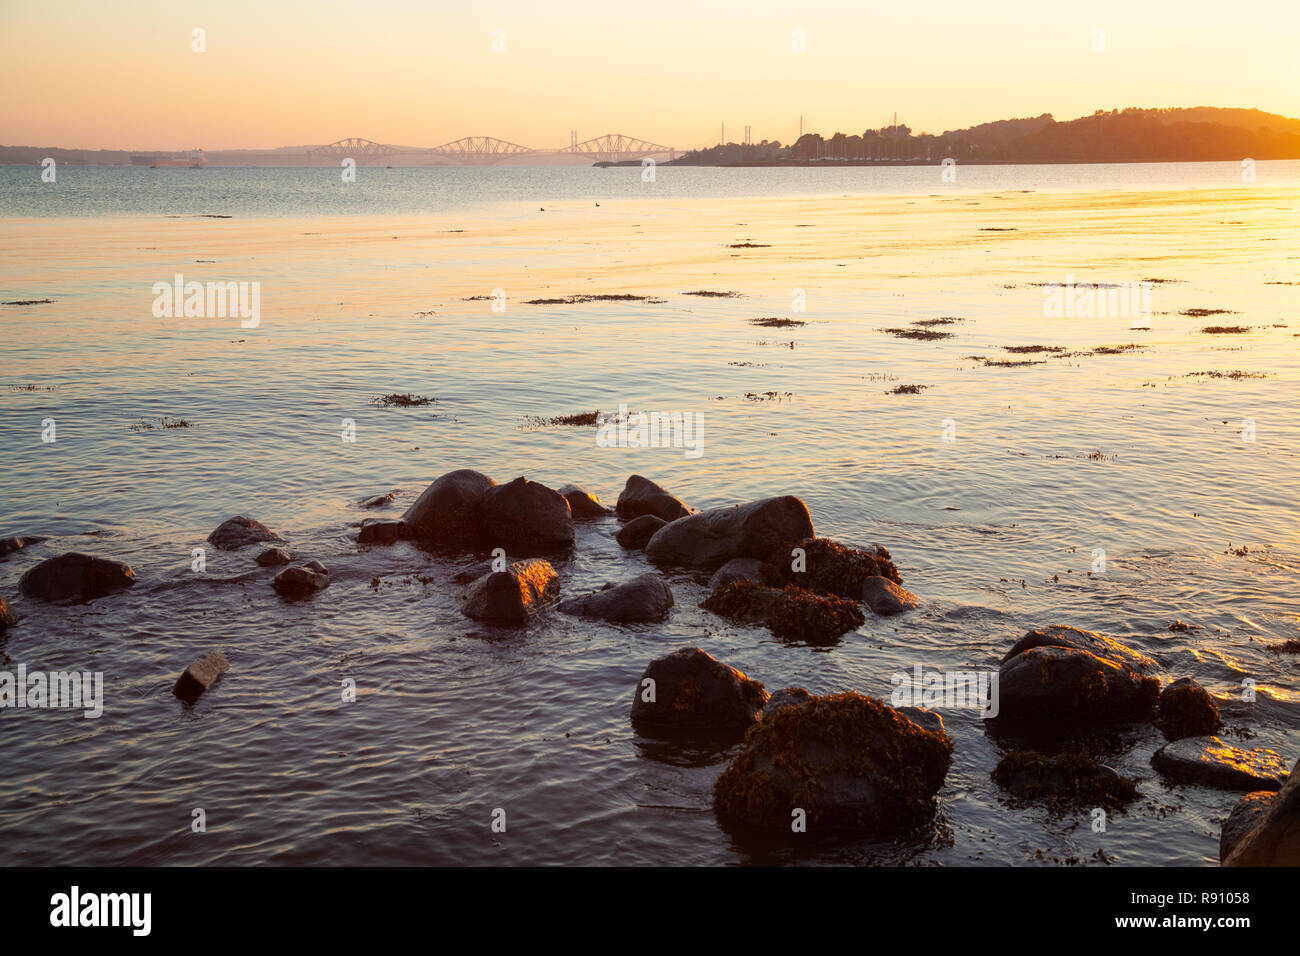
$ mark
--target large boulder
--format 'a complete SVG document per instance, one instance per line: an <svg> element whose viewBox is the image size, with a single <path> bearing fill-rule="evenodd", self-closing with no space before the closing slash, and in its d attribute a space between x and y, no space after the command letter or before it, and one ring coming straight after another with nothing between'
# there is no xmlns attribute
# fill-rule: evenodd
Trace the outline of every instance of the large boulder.
<svg viewBox="0 0 1300 956"><path fill-rule="evenodd" d="M914 609L919 606L919 600L915 594L883 576L871 576L863 582L862 599L875 614L882 616L890 616Z"/></svg>
<svg viewBox="0 0 1300 956"><path fill-rule="evenodd" d="M823 697L772 711L746 732L742 747L714 784L714 806L720 817L748 825L789 832L798 811L803 810L809 830L886 831L920 822L933 811L933 798L942 785L951 762L952 744L948 736L922 727L879 700L851 692Z"/></svg>
<svg viewBox="0 0 1300 956"><path fill-rule="evenodd" d="M1214 735L1221 727L1219 711L1214 698L1200 684L1190 677L1184 677L1173 682L1161 692L1157 705L1158 714L1155 722L1169 741L1196 736Z"/></svg>
<svg viewBox="0 0 1300 956"><path fill-rule="evenodd" d="M237 550L251 544L268 541L281 541L282 539L260 522L243 516L235 516L221 523L207 538L208 542L220 550Z"/></svg>
<svg viewBox="0 0 1300 956"><path fill-rule="evenodd" d="M1263 817L1233 848L1224 862L1229 866L1300 866L1300 762L1299 760L1281 789L1269 804Z"/></svg>
<svg viewBox="0 0 1300 956"><path fill-rule="evenodd" d="M653 572L648 572L620 585L607 585L605 589L587 595L562 602L557 609L561 612L583 617L621 623L657 621L665 617L674 605L672 591L659 575Z"/></svg>
<svg viewBox="0 0 1300 956"><path fill-rule="evenodd" d="M557 490L569 503L572 516L575 520L581 520L609 516L613 512L602 503L599 497L574 484L566 484Z"/></svg>
<svg viewBox="0 0 1300 956"><path fill-rule="evenodd" d="M639 475L632 475L628 480L616 503L616 510L619 516L628 519L646 515L654 515L668 523L692 513L692 509L678 498L672 495L656 483Z"/></svg>
<svg viewBox="0 0 1300 956"><path fill-rule="evenodd" d="M713 509L674 520L655 533L646 546L647 558L660 567L687 567L711 572L733 558L746 557L765 559L775 551L788 548L814 534L807 506L795 496L779 496L725 508Z"/></svg>
<svg viewBox="0 0 1300 956"><path fill-rule="evenodd" d="M457 597L462 613L471 618L517 624L525 622L532 612L555 596L559 589L558 575L548 561L538 559L512 563L507 570L489 573L469 583Z"/></svg>
<svg viewBox="0 0 1300 956"><path fill-rule="evenodd" d="M999 723L1030 723L1048 727L1063 724L1099 724L1148 718L1160 691L1158 680L1146 672L1155 668L1154 662L1108 637L1074 628L1056 627L1027 633L1004 658L999 671Z"/></svg>
<svg viewBox="0 0 1300 956"><path fill-rule="evenodd" d="M575 535L570 505L564 497L552 489L520 476L513 481L488 489L479 501L477 512L480 530L489 544L517 554L544 554L572 547Z"/></svg>
<svg viewBox="0 0 1300 956"><path fill-rule="evenodd" d="M402 520L412 537L431 544L440 545L462 544L476 535L478 527L476 515L478 505L485 493L497 485L493 479L473 469L460 469L443 475L429 485L403 515Z"/></svg>
<svg viewBox="0 0 1300 956"><path fill-rule="evenodd" d="M1276 751L1264 749L1244 750L1232 746L1216 736L1186 737L1169 743L1153 753L1151 764L1161 774L1176 781L1230 790L1251 791L1280 789L1287 774L1286 765Z"/></svg>
<svg viewBox="0 0 1300 956"><path fill-rule="evenodd" d="M1246 794L1236 803L1223 823L1221 828L1219 858L1221 864L1225 863L1233 851L1250 832L1263 820L1277 795L1277 791L1255 791Z"/></svg>
<svg viewBox="0 0 1300 956"><path fill-rule="evenodd" d="M1069 752L1051 756L1030 750L1018 749L1009 752L1001 760L991 775L995 782L1017 799L1044 803L1052 810L1062 812L1069 808L1089 808L1098 807L1114 811L1133 801L1138 795L1134 782L1084 753Z"/></svg>
<svg viewBox="0 0 1300 956"><path fill-rule="evenodd" d="M126 563L76 552L70 552L43 561L26 572L20 580L19 587L23 594L48 601L89 600L129 587L135 582L135 573Z"/></svg>
<svg viewBox="0 0 1300 956"><path fill-rule="evenodd" d="M740 730L759 720L768 695L761 683L718 660L701 649L684 648L651 662L638 682L631 711L631 720L637 726L670 730Z"/></svg>
<svg viewBox="0 0 1300 956"><path fill-rule="evenodd" d="M647 514L632 519L617 532L615 536L621 547L631 550L643 550L652 536L661 528L665 526L667 522L656 516Z"/></svg>

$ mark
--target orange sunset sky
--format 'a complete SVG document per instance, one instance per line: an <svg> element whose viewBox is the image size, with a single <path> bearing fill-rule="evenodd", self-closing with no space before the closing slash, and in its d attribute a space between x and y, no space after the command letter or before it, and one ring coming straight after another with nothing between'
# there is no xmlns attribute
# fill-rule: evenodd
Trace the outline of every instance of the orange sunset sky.
<svg viewBox="0 0 1300 956"><path fill-rule="evenodd" d="M400 145L435 145L465 135L491 135L536 147L567 145L572 128L584 138L615 130L682 149L716 143L722 121L731 141L752 125L754 139L794 140L802 113L806 130L827 133L887 125L894 111L916 131L940 132L994 119L1051 113L1061 120L1117 106L1240 106L1300 117L1300 4L1293 0L1224 4L1220 2L977 3L731 2L696 0L448 3L401 0L142 2L0 0L0 143L124 149L255 148L321 143L353 135ZM192 50L195 28L205 30L206 52ZM505 51L492 50L494 28L504 29ZM1104 30L1105 51L1093 52L1095 30ZM795 30L806 36L806 53L794 50Z"/></svg>

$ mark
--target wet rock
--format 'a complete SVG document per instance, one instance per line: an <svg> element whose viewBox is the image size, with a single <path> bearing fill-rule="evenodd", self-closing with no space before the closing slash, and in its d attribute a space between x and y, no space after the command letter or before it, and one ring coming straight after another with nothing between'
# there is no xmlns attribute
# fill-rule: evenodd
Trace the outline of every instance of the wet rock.
<svg viewBox="0 0 1300 956"><path fill-rule="evenodd" d="M789 832L794 811L803 810L809 830L843 830L861 832L887 831L921 822L933 812L933 798L942 785L951 762L952 744L947 735L925 729L879 700L853 693L814 698L798 706L786 706L768 714L746 733L741 749L714 784L714 806L720 817L753 826Z"/></svg>
<svg viewBox="0 0 1300 956"><path fill-rule="evenodd" d="M402 519L413 538L432 544L460 545L476 536L478 528L476 510L483 496L496 485L495 481L482 473L469 469L462 469L442 475L427 488L406 511Z"/></svg>
<svg viewBox="0 0 1300 956"><path fill-rule="evenodd" d="M215 650L207 653L195 661L180 675L173 688L173 694L187 704L193 704L229 666L227 661L221 651Z"/></svg>
<svg viewBox="0 0 1300 956"><path fill-rule="evenodd" d="M286 568L276 575L272 583L276 591L287 597L304 597L329 586L329 576L320 562L311 562L307 565Z"/></svg>
<svg viewBox="0 0 1300 956"><path fill-rule="evenodd" d="M16 614L4 599L0 597L0 637L12 626L18 622L18 618Z"/></svg>
<svg viewBox="0 0 1300 956"><path fill-rule="evenodd" d="M1167 744L1155 752L1151 759L1152 766L1163 775L1176 781L1230 790L1280 790L1287 775L1286 767L1278 752L1264 749L1244 750L1230 745L1217 736L1187 737Z"/></svg>
<svg viewBox="0 0 1300 956"><path fill-rule="evenodd" d="M290 564L292 560L291 554L287 550L277 547L271 547L262 551L256 558L256 563L262 566L277 566Z"/></svg>
<svg viewBox="0 0 1300 956"><path fill-rule="evenodd" d="M488 489L479 501L477 513L481 531L492 545L502 547L514 554L535 554L551 552L571 547L574 541L573 519L568 501L556 491L520 476L513 481Z"/></svg>
<svg viewBox="0 0 1300 956"><path fill-rule="evenodd" d="M25 547L47 540L47 538L38 536L15 536L0 538L0 557L8 555Z"/></svg>
<svg viewBox="0 0 1300 956"><path fill-rule="evenodd" d="M780 591L768 618L768 625L775 636L784 640L803 641L812 644L831 643L842 635L859 627L866 621L858 603L832 595L822 595L790 585Z"/></svg>
<svg viewBox="0 0 1300 956"><path fill-rule="evenodd" d="M619 516L629 519L645 515L654 515L667 523L692 513L692 509L678 498L672 495L656 483L637 474L629 477L616 503L616 510Z"/></svg>
<svg viewBox="0 0 1300 956"><path fill-rule="evenodd" d="M764 583L764 563L758 559L741 557L729 560L712 574L708 582L708 588L713 589L738 581L751 581L759 584Z"/></svg>
<svg viewBox="0 0 1300 956"><path fill-rule="evenodd" d="M1162 691L1158 699L1156 724L1168 740L1173 741L1188 737L1213 735L1221 728L1221 722L1218 707L1212 696L1192 678L1186 677L1175 681Z"/></svg>
<svg viewBox="0 0 1300 956"><path fill-rule="evenodd" d="M937 712L913 706L902 706L895 708L898 712L919 726L936 733L946 734L946 729L941 715Z"/></svg>
<svg viewBox="0 0 1300 956"><path fill-rule="evenodd" d="M406 525L402 520L382 519L366 519L362 523L357 539L357 544L371 544L390 545L408 536Z"/></svg>
<svg viewBox="0 0 1300 956"><path fill-rule="evenodd" d="M634 724L666 729L695 730L717 730L742 729L758 721L768 696L762 684L716 659L701 649L685 648L651 662L638 683L630 715Z"/></svg>
<svg viewBox="0 0 1300 956"><path fill-rule="evenodd" d="M99 597L131 586L135 580L135 572L123 562L76 552L70 552L44 561L27 571L20 580L19 587L23 594L48 601L87 600Z"/></svg>
<svg viewBox="0 0 1300 956"><path fill-rule="evenodd" d="M864 581L862 589L862 599L875 614L883 616L890 616L914 609L919 606L919 600L915 594L883 576L871 576Z"/></svg>
<svg viewBox="0 0 1300 956"><path fill-rule="evenodd" d="M814 696L803 687L788 687L772 693L763 709L764 718L785 706L801 706L811 701Z"/></svg>
<svg viewBox="0 0 1300 956"><path fill-rule="evenodd" d="M813 536L813 527L806 505L796 496L780 496L726 508L713 509L674 520L655 533L646 546L647 559L659 566L683 567L713 571L737 556L764 559L780 549L788 549L798 542Z"/></svg>
<svg viewBox="0 0 1300 956"><path fill-rule="evenodd" d="M771 617L773 609L783 593L780 589L765 586L747 579L720 585L701 603L701 607L738 624L767 624Z"/></svg>
<svg viewBox="0 0 1300 956"><path fill-rule="evenodd" d="M512 563L507 570L488 574L468 584L457 598L463 614L471 618L519 624L525 622L533 611L559 593L558 575L548 561L536 559Z"/></svg>
<svg viewBox="0 0 1300 956"><path fill-rule="evenodd" d="M623 548L631 550L643 550L652 536L661 528L668 524L663 519L653 515L643 515L631 520L617 532L616 539Z"/></svg>
<svg viewBox="0 0 1300 956"><path fill-rule="evenodd" d="M1068 808L1100 808L1115 810L1137 798L1137 790L1133 781L1123 777L1110 767L1100 764L1088 754L1066 752L1054 757L1030 750L1013 750L1003 757L991 775L997 784L1018 799L1045 803L1053 810L1062 811Z"/></svg>
<svg viewBox="0 0 1300 956"><path fill-rule="evenodd" d="M1265 817L1273 801L1278 793L1274 791L1254 791L1245 795L1235 804L1221 829L1219 857L1221 864L1225 864L1232 852L1241 842Z"/></svg>
<svg viewBox="0 0 1300 956"><path fill-rule="evenodd" d="M666 616L674 604L671 589L657 573L648 572L618 586L609 586L594 593L562 602L558 608L562 613L619 623L657 621Z"/></svg>
<svg viewBox="0 0 1300 956"><path fill-rule="evenodd" d="M227 520L217 527L207 538L208 542L220 550L237 550L254 543L269 541L281 541L282 539L258 521L242 516L236 516Z"/></svg>
<svg viewBox="0 0 1300 956"><path fill-rule="evenodd" d="M881 576L901 586L902 580L887 550L878 546L872 551L857 550L827 538L808 537L791 545L782 544L780 549L768 556L768 582L779 586L791 584L822 594L832 594L856 601L863 600L865 583L873 576ZM796 548L803 553L796 562L793 552Z"/></svg>
<svg viewBox="0 0 1300 956"><path fill-rule="evenodd" d="M1004 658L999 671L1000 723L1035 723L1042 727L1060 724L1092 724L1147 719L1159 694L1159 681L1144 672L1155 667L1154 662L1108 637L1074 628L1056 627L1027 633Z"/></svg>
<svg viewBox="0 0 1300 956"><path fill-rule="evenodd" d="M387 493L373 496L362 499L357 502L359 507L370 509L384 507L394 502L396 497L395 493Z"/></svg>
<svg viewBox="0 0 1300 956"><path fill-rule="evenodd" d="M572 515L575 520L581 520L609 516L613 510L605 506L597 496L576 485L566 484L559 489L558 493L568 501Z"/></svg>
<svg viewBox="0 0 1300 956"><path fill-rule="evenodd" d="M1300 762L1296 763L1282 788L1270 803L1261 821L1240 839L1225 861L1228 866L1300 866Z"/></svg>

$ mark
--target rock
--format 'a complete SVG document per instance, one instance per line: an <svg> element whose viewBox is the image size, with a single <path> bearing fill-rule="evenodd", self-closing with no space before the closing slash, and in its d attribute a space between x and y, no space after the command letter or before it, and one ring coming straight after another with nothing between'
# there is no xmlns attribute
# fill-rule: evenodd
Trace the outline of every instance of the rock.
<svg viewBox="0 0 1300 956"><path fill-rule="evenodd" d="M787 706L770 713L747 731L741 749L714 783L714 806L720 817L737 822L789 833L796 810L805 811L808 830L886 831L919 823L933 811L933 798L942 785L951 762L952 744L947 735L923 728L880 701L853 692L817 698L798 706Z"/></svg>
<svg viewBox="0 0 1300 956"><path fill-rule="evenodd" d="M733 730L748 727L758 720L768 697L763 685L698 648L685 648L651 662L637 684L630 716L634 724L652 728L686 730Z"/></svg>
<svg viewBox="0 0 1300 956"><path fill-rule="evenodd" d="M832 594L855 601L862 601L865 581L874 576L882 576L899 585L902 580L886 549L878 547L872 552L858 550L826 538L809 537L789 545L783 544L779 550L768 556L768 582L778 586L792 584L822 594ZM798 548L802 553L797 562L793 553Z"/></svg>
<svg viewBox="0 0 1300 956"><path fill-rule="evenodd" d="M475 537L478 527L476 516L477 507L485 493L496 485L495 481L479 472L469 469L462 469L442 475L427 488L406 511L402 519L413 538L433 544L461 544Z"/></svg>
<svg viewBox="0 0 1300 956"><path fill-rule="evenodd" d="M1281 790L1270 803L1262 820L1252 829L1244 835L1225 861L1226 866L1300 866L1300 762L1298 760Z"/></svg>
<svg viewBox="0 0 1300 956"><path fill-rule="evenodd" d="M610 515L613 511L601 503L599 497L578 486L571 484L566 484L557 491L568 501L572 515L575 520L603 517Z"/></svg>
<svg viewBox="0 0 1300 956"><path fill-rule="evenodd" d="M1013 750L1003 757L991 775L997 784L1019 799L1046 803L1054 810L1062 811L1067 808L1101 808L1113 811L1134 800L1138 794L1133 781L1123 777L1110 767L1097 763L1095 759L1083 753L1065 753L1052 757L1030 750Z"/></svg>
<svg viewBox="0 0 1300 956"><path fill-rule="evenodd" d="M242 516L235 516L222 523L206 539L219 550L237 550L251 544L267 541L281 541L282 539L258 521Z"/></svg>
<svg viewBox="0 0 1300 956"><path fill-rule="evenodd" d="M306 565L286 568L276 575L272 583L276 591L287 597L293 598L306 596L329 586L329 575L318 561Z"/></svg>
<svg viewBox="0 0 1300 956"><path fill-rule="evenodd" d="M500 621L519 624L525 622L531 613L559 592L558 576L550 563L544 560L530 560L512 563L506 571L492 572L468 584L457 598L463 613L471 618Z"/></svg>
<svg viewBox="0 0 1300 956"><path fill-rule="evenodd" d="M19 587L23 594L48 601L77 600L90 600L129 587L135 582L135 572L126 563L76 552L70 552L43 561L26 572L20 580Z"/></svg>
<svg viewBox="0 0 1300 956"><path fill-rule="evenodd" d="M764 499L737 506L709 510L672 521L657 531L646 546L647 558L658 566L677 566L712 571L736 556L764 559L780 549L786 549L814 534L807 506L794 495Z"/></svg>
<svg viewBox="0 0 1300 956"><path fill-rule="evenodd" d="M1287 774L1286 766L1278 752L1264 749L1243 750L1230 745L1217 736L1186 737L1169 743L1153 753L1151 764L1160 773L1176 781L1231 790L1280 790Z"/></svg>
<svg viewBox="0 0 1300 956"><path fill-rule="evenodd" d="M672 591L659 575L653 572L647 572L623 584L606 588L588 595L562 602L558 608L562 613L619 623L657 621L666 616L674 603Z"/></svg>
<svg viewBox="0 0 1300 956"><path fill-rule="evenodd" d="M47 538L38 536L14 536L8 537L0 538L0 558L28 546L47 540Z"/></svg>
<svg viewBox="0 0 1300 956"><path fill-rule="evenodd" d="M387 493L373 496L362 499L357 502L358 506L364 508L377 508L384 507L394 502L396 497L395 493Z"/></svg>
<svg viewBox="0 0 1300 956"><path fill-rule="evenodd" d="M173 694L187 704L193 704L203 693L229 666L227 661L221 651L214 649L196 660L180 675L173 688Z"/></svg>
<svg viewBox="0 0 1300 956"><path fill-rule="evenodd" d="M937 712L913 706L902 706L895 708L898 712L919 726L936 733L946 734L946 729L941 715Z"/></svg>
<svg viewBox="0 0 1300 956"><path fill-rule="evenodd" d="M631 520L617 532L616 539L623 548L631 550L637 550L644 549L651 537L661 528L668 524L663 519L653 515L642 515Z"/></svg>
<svg viewBox="0 0 1300 956"><path fill-rule="evenodd" d="M1159 681L1144 672L1155 667L1154 662L1108 637L1064 626L1028 632L1004 658L999 671L999 723L1033 723L1045 728L1063 724L1092 724L1147 719L1159 693Z"/></svg>
<svg viewBox="0 0 1300 956"><path fill-rule="evenodd" d="M284 549L277 547L271 547L262 551L256 558L256 563L262 566L276 566L289 564L292 560L291 554Z"/></svg>
<svg viewBox="0 0 1300 956"><path fill-rule="evenodd" d="M764 707L763 712L764 718L782 707L791 706L801 706L811 701L814 696L803 687L788 687L772 693Z"/></svg>
<svg viewBox="0 0 1300 956"><path fill-rule="evenodd" d="M406 526L402 520L382 519L364 519L357 538L357 544L375 544L390 545L401 539L408 537Z"/></svg>
<svg viewBox="0 0 1300 956"><path fill-rule="evenodd" d="M1157 705L1158 715L1155 722L1168 740L1173 741L1188 737L1213 735L1221 728L1221 722L1218 707L1212 696L1192 678L1186 677L1175 681L1163 690L1159 697Z"/></svg>
<svg viewBox="0 0 1300 956"><path fill-rule="evenodd" d="M571 547L574 541L573 519L568 501L557 492L541 484L520 477L508 483L490 488L480 499L477 512L481 532L494 547L504 547L509 553L526 554L548 553Z"/></svg>
<svg viewBox="0 0 1300 956"><path fill-rule="evenodd" d="M656 483L638 475L629 477L616 503L616 510L619 516L629 519L645 515L654 515L667 523L693 513L693 509L684 504L680 499L672 495Z"/></svg>
<svg viewBox="0 0 1300 956"><path fill-rule="evenodd" d="M764 586L751 580L742 580L720 585L702 602L700 606L737 624L768 624L775 606L782 595L781 589Z"/></svg>
<svg viewBox="0 0 1300 956"><path fill-rule="evenodd" d="M1234 806L1221 828L1219 857L1221 864L1225 863L1233 851L1245 836L1251 832L1264 818L1277 795L1276 791L1254 791L1243 796Z"/></svg>
<svg viewBox="0 0 1300 956"><path fill-rule="evenodd" d="M919 605L919 600L915 594L882 576L871 576L864 581L862 589L862 599L876 615L890 616L914 609Z"/></svg>
<svg viewBox="0 0 1300 956"><path fill-rule="evenodd" d="M812 644L826 644L834 641L842 635L859 627L866 621L858 603L832 595L821 595L790 584L780 591L768 618L768 624L774 636L784 640L803 641Z"/></svg>
<svg viewBox="0 0 1300 956"><path fill-rule="evenodd" d="M16 614L4 599L0 597L0 635L2 635L12 626L18 622L18 618Z"/></svg>
<svg viewBox="0 0 1300 956"><path fill-rule="evenodd" d="M755 558L740 557L729 560L713 573L708 582L708 587L713 590L726 584L738 581L751 581L758 584L764 583L763 562Z"/></svg>

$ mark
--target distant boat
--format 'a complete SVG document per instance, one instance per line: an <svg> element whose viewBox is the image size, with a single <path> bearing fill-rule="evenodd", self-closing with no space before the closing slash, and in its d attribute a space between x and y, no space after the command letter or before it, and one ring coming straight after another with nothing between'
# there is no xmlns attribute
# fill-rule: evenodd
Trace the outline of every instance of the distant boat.
<svg viewBox="0 0 1300 956"><path fill-rule="evenodd" d="M132 165L147 165L152 168L177 166L184 167L201 167L207 165L207 158L201 149L196 148L190 152L188 156L182 155L176 155L169 158L162 158L154 156L140 155L133 155L130 157Z"/></svg>

